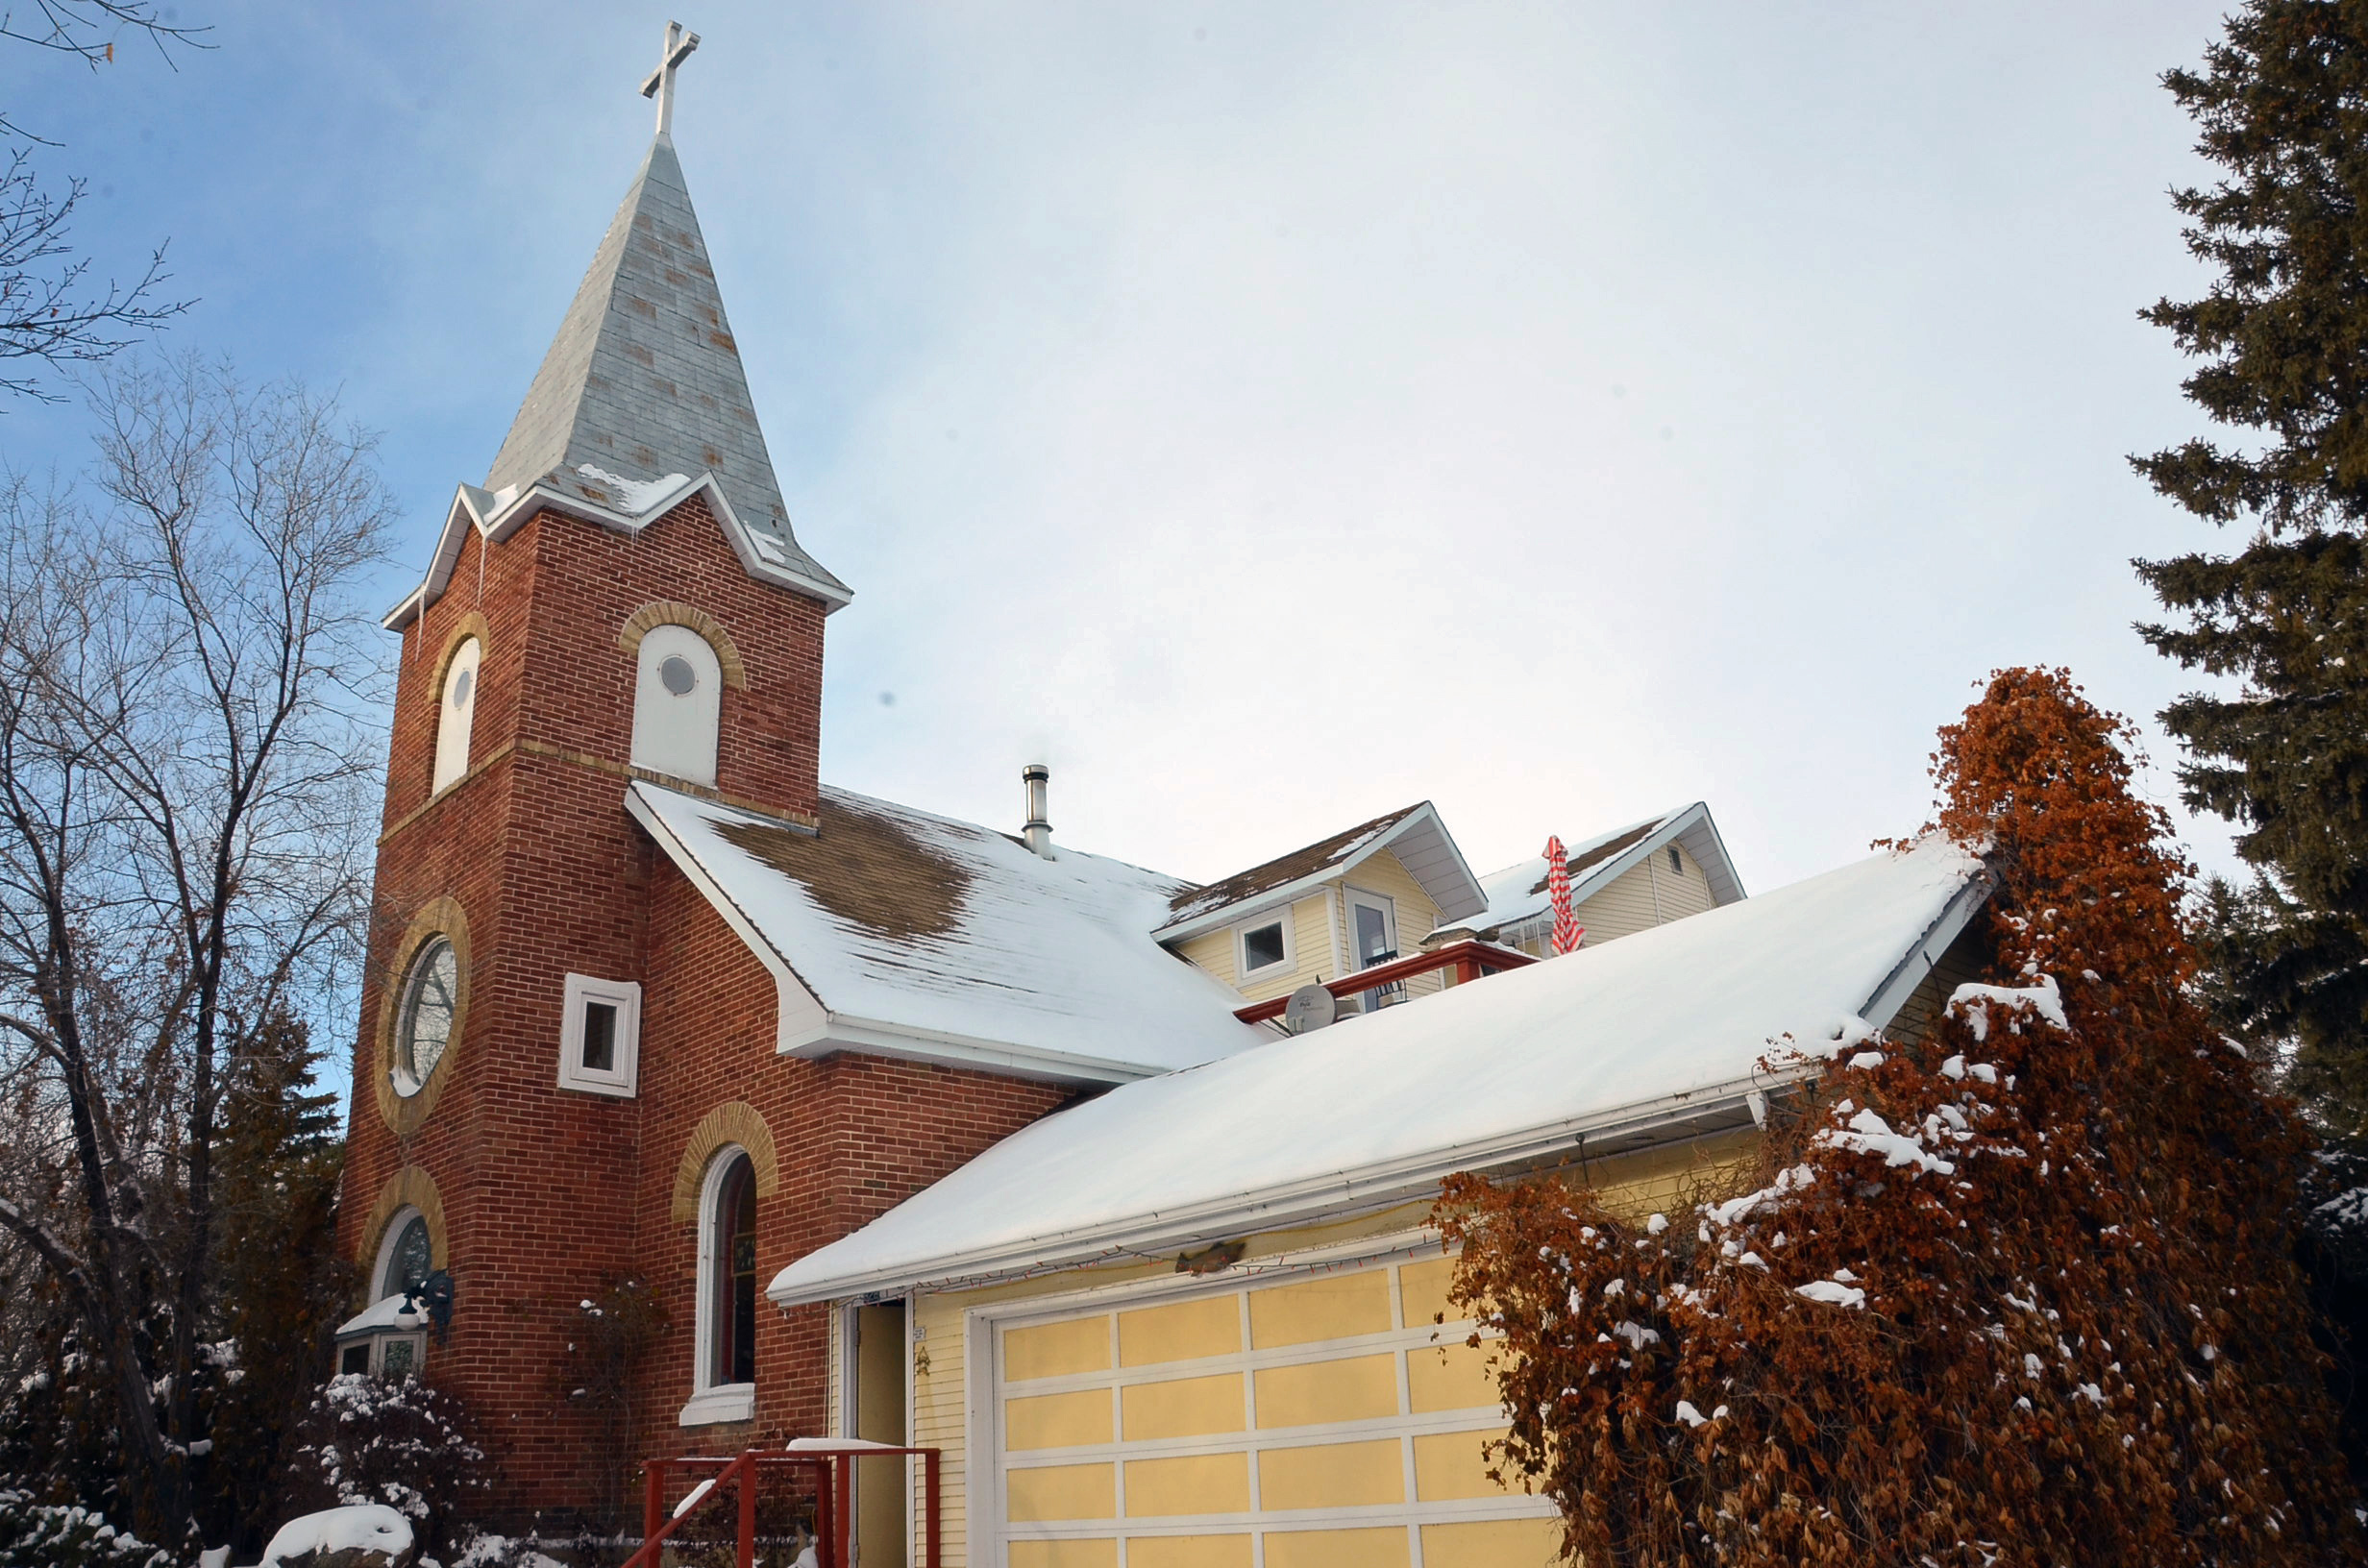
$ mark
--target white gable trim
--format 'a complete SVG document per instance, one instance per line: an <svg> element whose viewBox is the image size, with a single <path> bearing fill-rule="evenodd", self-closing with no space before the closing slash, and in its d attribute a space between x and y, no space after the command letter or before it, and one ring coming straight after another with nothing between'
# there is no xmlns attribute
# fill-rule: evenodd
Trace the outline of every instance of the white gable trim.
<svg viewBox="0 0 2368 1568"><path fill-rule="evenodd" d="M974 1066L1009 1075L1056 1082L1114 1085L1157 1075L1163 1068L834 1014L714 878L646 802L637 784L627 789L625 806L772 975L777 983L777 1055L817 1059L842 1052Z"/></svg>
<svg viewBox="0 0 2368 1568"><path fill-rule="evenodd" d="M851 591L766 559L757 537L739 520L712 471L703 472L660 494L653 504L637 512L621 511L539 482L507 497L464 483L458 486L422 584L388 612L381 624L391 632L404 629L447 590L466 528L473 527L487 545L501 543L539 510L554 510L631 536L694 495L703 495L736 555L751 577L822 600L828 614L851 600Z"/></svg>
<svg viewBox="0 0 2368 1568"><path fill-rule="evenodd" d="M1293 881L1153 930L1153 937L1164 943L1183 941L1233 924L1279 905L1287 906L1345 876L1385 848L1404 844L1414 858L1401 853L1400 862L1441 910L1441 926L1483 913L1488 906L1485 894L1432 803L1424 802L1343 858Z"/></svg>

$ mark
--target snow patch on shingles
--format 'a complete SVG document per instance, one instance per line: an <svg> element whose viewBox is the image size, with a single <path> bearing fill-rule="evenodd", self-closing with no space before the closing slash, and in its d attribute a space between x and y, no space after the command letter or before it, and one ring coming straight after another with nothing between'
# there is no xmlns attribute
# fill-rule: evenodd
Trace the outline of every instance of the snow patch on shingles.
<svg viewBox="0 0 2368 1568"><path fill-rule="evenodd" d="M1961 1010L1977 1042L1986 1041L1991 1023L1992 1006L2013 1012L2026 1008L2059 1030L2069 1030L2059 986L2053 975L2041 975L2034 987L2016 988L1972 983L1958 986L1948 999L1947 1010L1953 1013Z"/></svg>
<svg viewBox="0 0 2368 1568"><path fill-rule="evenodd" d="M1251 1204L1275 1191L1376 1169L1443 1172L1489 1145L1670 1096L1751 1083L1773 1040L1833 1041L1982 869L1973 855L1937 836L1800 883L1605 943L1173 1074L1128 1085L1029 1126L868 1226L788 1265L772 1283L782 1297L824 1300L840 1282L885 1277L919 1284L951 1277L983 1254L1048 1262L1097 1256L1118 1237L1151 1231L1179 1210Z"/></svg>
<svg viewBox="0 0 2368 1568"><path fill-rule="evenodd" d="M636 516L648 511L687 485L690 477L678 473L648 481L631 480L586 463L579 465L577 472L608 491L615 509Z"/></svg>
<svg viewBox="0 0 2368 1568"><path fill-rule="evenodd" d="M1243 998L1216 978L1169 953L1148 934L1164 920L1178 879L1063 846L1048 861L1003 834L831 788L822 791L825 836L840 821L842 842L862 834L866 851L896 862L869 879L859 864L800 863L802 852L826 846L777 822L641 781L630 788L827 1011L836 1016L916 1032L989 1041L1168 1072L1273 1041L1273 1036L1232 1016ZM893 872L924 885L869 887Z"/></svg>
<svg viewBox="0 0 2368 1568"><path fill-rule="evenodd" d="M397 1509L380 1505L350 1505L301 1516L285 1524L270 1538L259 1568L275 1568L288 1559L313 1553L326 1554L361 1549L383 1554L391 1560L409 1551L414 1537L410 1525Z"/></svg>

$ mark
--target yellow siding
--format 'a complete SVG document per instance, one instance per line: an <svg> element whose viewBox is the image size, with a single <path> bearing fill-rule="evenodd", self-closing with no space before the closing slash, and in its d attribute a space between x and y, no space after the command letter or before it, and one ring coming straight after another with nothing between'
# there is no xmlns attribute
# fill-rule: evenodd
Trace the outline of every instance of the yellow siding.
<svg viewBox="0 0 2368 1568"><path fill-rule="evenodd" d="M1577 918L1587 931L1587 944L1593 945L1713 908L1714 900L1702 869L1681 845L1679 851L1682 872L1672 873L1667 863L1665 847L1657 847L1649 857L1576 906Z"/></svg>
<svg viewBox="0 0 2368 1568"><path fill-rule="evenodd" d="M1228 927L1194 938L1177 944L1173 950L1188 961L1229 986L1238 986L1235 940L1233 929Z"/></svg>

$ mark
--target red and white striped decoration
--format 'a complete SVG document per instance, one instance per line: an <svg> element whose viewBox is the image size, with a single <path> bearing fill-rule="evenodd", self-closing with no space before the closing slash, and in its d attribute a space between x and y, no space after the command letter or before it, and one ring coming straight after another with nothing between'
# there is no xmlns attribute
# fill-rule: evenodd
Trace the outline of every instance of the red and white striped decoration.
<svg viewBox="0 0 2368 1568"><path fill-rule="evenodd" d="M1577 950L1583 943L1585 929L1578 924L1572 905L1566 855L1559 836L1550 836L1544 850L1547 867L1547 887L1554 917L1552 951L1557 956Z"/></svg>

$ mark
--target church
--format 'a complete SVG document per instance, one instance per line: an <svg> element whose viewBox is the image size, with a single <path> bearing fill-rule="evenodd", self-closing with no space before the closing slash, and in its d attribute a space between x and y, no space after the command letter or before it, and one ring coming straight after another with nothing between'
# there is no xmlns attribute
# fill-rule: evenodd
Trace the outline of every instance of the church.
<svg viewBox="0 0 2368 1568"><path fill-rule="evenodd" d="M1664 1205L1750 1139L1786 1077L1764 1064L1770 1041L1827 1042L1929 1017L1989 884L1974 856L1928 845L1747 899L1708 809L1697 802L1477 875L1434 806L1418 802L1200 885L1056 841L1048 774L1028 769L1009 831L825 786L818 766L826 625L855 595L827 566L828 520L793 528L670 130L673 73L698 40L670 30L650 146L481 484L459 484L421 582L385 619L401 643L370 946L357 1041L340 1241L362 1285L335 1349L341 1372L431 1375L467 1399L497 1454L505 1517L590 1518L603 1504L602 1420L559 1376L593 1303L625 1280L647 1282L666 1320L628 1372L629 1458L725 1453L823 1434L939 1450L938 1498L903 1459L864 1460L851 1523L863 1564L918 1563L920 1520L937 1518L945 1562L1033 1568L1529 1564L1553 1555L1551 1509L1486 1480L1479 1446L1503 1426L1469 1325L1439 1324L1448 1266L1423 1215L1448 1173L1566 1169Z"/></svg>

